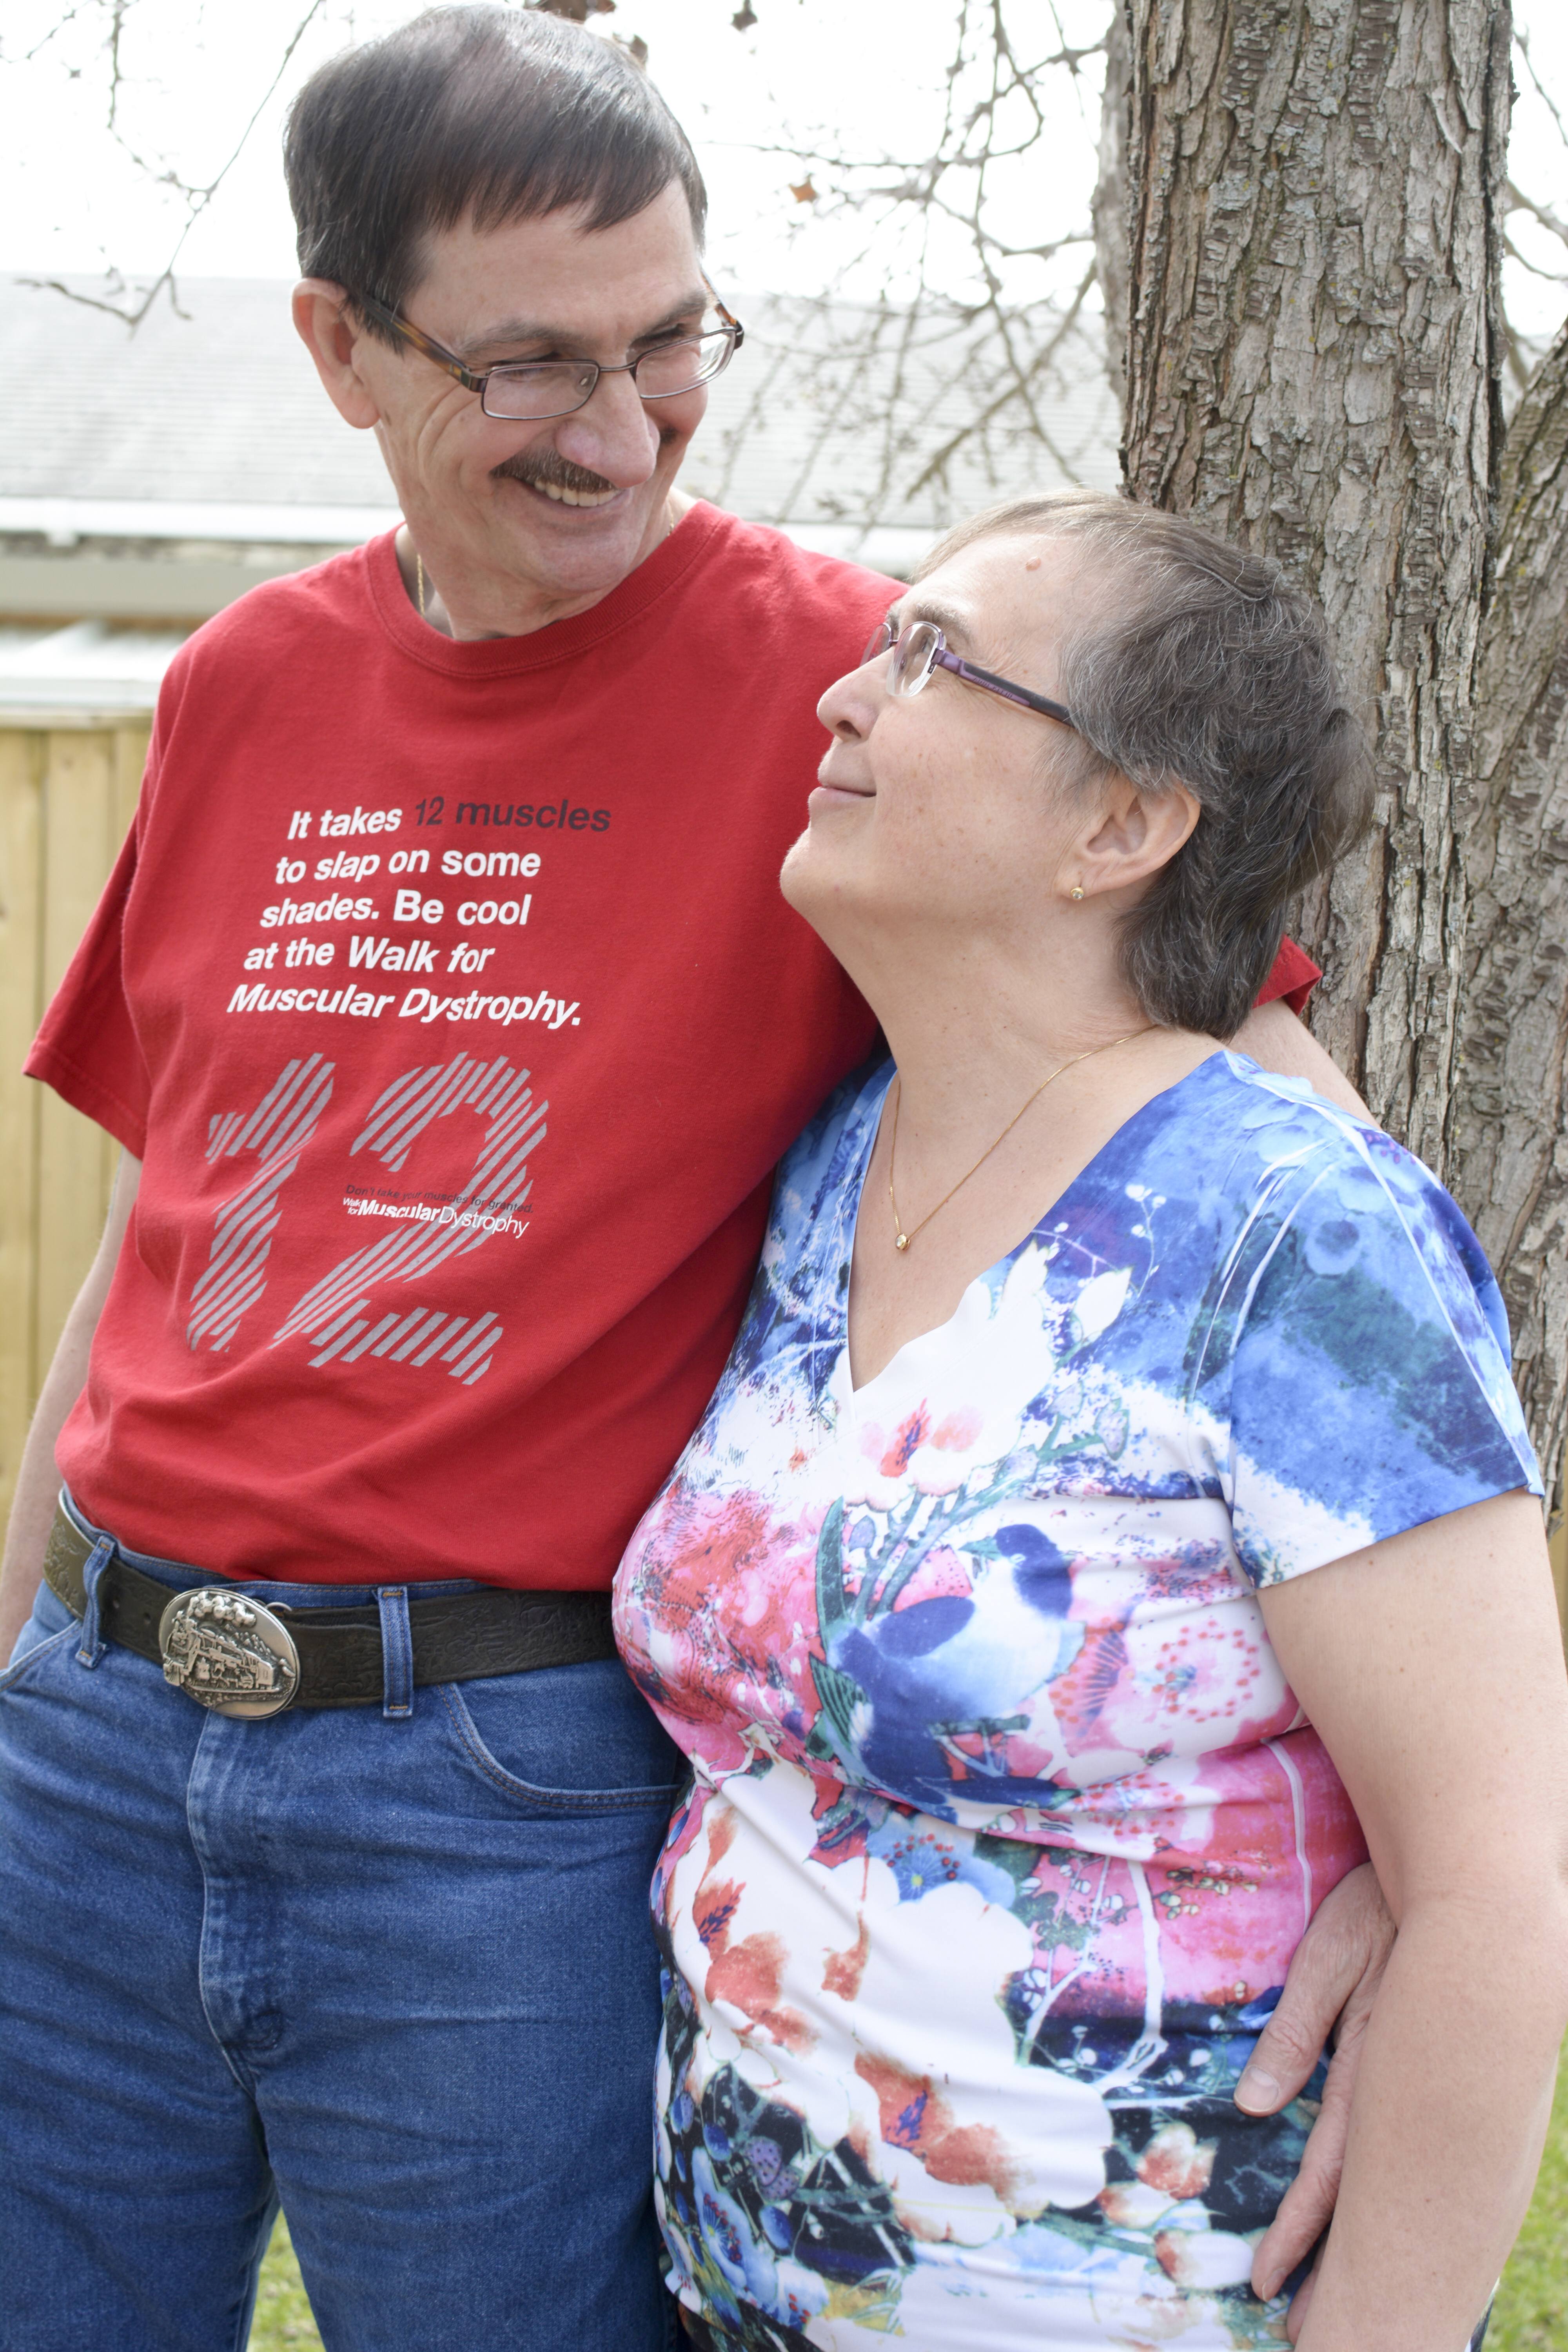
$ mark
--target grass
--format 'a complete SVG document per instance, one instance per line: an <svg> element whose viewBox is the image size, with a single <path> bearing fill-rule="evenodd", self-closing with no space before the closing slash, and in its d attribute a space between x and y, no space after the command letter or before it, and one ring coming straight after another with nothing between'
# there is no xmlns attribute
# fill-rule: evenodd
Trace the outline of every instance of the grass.
<svg viewBox="0 0 1568 2352"><path fill-rule="evenodd" d="M1568 2339L1568 2053L1560 2069L1552 2125L1532 2203L1501 2284L1485 2352L1560 2352Z"/></svg>
<svg viewBox="0 0 1568 2352"><path fill-rule="evenodd" d="M262 2269L248 2352L321 2352L321 2343L300 2278L285 2221L280 2214Z"/></svg>
<svg viewBox="0 0 1568 2352"><path fill-rule="evenodd" d="M1486 2352L1562 2352L1568 2340L1568 2064L1560 2071L1552 2123L1532 2204L1504 2278L1487 2340ZM249 2352L321 2352L321 2345L283 2220L280 2216L262 2272Z"/></svg>

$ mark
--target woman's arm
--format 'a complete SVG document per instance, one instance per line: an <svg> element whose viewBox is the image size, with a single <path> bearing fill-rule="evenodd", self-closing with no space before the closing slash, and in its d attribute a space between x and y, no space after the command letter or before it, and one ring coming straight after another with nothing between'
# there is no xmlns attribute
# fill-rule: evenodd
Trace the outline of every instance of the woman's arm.
<svg viewBox="0 0 1568 2352"><path fill-rule="evenodd" d="M1459 2352L1486 2307L1528 2204L1547 2124L1557 2052L1568 2021L1568 1687L1538 1504L1523 1491L1473 1506L1261 1593L1261 1606L1280 1664L1345 1781L1399 1931L1363 2042L1336 2213L1300 2342L1307 2352Z"/></svg>

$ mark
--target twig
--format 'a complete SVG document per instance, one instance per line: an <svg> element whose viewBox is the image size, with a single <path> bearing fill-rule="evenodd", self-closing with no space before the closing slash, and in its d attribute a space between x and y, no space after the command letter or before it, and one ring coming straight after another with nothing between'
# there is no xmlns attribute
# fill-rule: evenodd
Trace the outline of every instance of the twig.
<svg viewBox="0 0 1568 2352"><path fill-rule="evenodd" d="M1546 208L1537 204L1521 191L1510 178L1506 184L1506 194L1509 201L1508 209L1523 211L1529 214L1542 226L1568 245L1568 226Z"/></svg>
<svg viewBox="0 0 1568 2352"><path fill-rule="evenodd" d="M185 242L243 152L257 123L274 95L307 31L326 4L326 0L311 0L282 52L275 70L228 157L210 181L204 184L188 183L170 169L158 173L119 131L117 119L121 79L119 45L129 0L113 0L110 42L110 75L108 128L121 148L139 169L174 189L186 204L187 215L164 267L146 288L134 310L81 292L58 278L21 279L22 284L56 291L68 300L120 318L132 333L149 313L160 292L167 286L173 306L179 310L174 272Z"/></svg>
<svg viewBox="0 0 1568 2352"><path fill-rule="evenodd" d="M1542 81L1531 55L1528 35L1516 26L1514 32L1514 41L1524 61L1526 70L1536 91L1549 111L1564 143L1568 145L1568 128L1559 109Z"/></svg>

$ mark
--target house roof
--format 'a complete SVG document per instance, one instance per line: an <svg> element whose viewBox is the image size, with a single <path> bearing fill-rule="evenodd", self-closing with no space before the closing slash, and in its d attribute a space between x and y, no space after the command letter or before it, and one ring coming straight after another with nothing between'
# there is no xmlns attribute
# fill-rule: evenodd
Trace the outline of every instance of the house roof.
<svg viewBox="0 0 1568 2352"><path fill-rule="evenodd" d="M393 508L396 506L373 434L353 432L331 411L289 320L287 285L272 280L190 280L179 287L180 310L161 298L133 333L110 314L16 278L0 281L0 362L9 392L0 426L0 498L263 508L280 539L289 535L283 509ZM82 294L91 282L68 280Z"/></svg>

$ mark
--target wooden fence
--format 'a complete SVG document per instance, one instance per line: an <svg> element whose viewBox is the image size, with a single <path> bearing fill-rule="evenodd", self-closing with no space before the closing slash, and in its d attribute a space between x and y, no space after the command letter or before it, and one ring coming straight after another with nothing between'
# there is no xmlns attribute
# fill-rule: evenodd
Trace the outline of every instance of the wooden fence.
<svg viewBox="0 0 1568 2352"><path fill-rule="evenodd" d="M118 1148L100 1129L20 1074L20 1066L47 1004L82 933L132 818L148 739L147 721L109 727L45 730L0 727L0 1515L7 1514L28 1420L68 1308L90 1263L103 1225Z"/></svg>
<svg viewBox="0 0 1568 2352"><path fill-rule="evenodd" d="M88 920L133 813L150 728L140 721L110 727L52 730L0 727L0 1521L7 1515L27 1423L68 1310L91 1262L104 1222L118 1146L46 1088L21 1078L20 1066L43 1013ZM1560 1608L1568 1627L1568 1527L1559 1518L1551 1549Z"/></svg>

